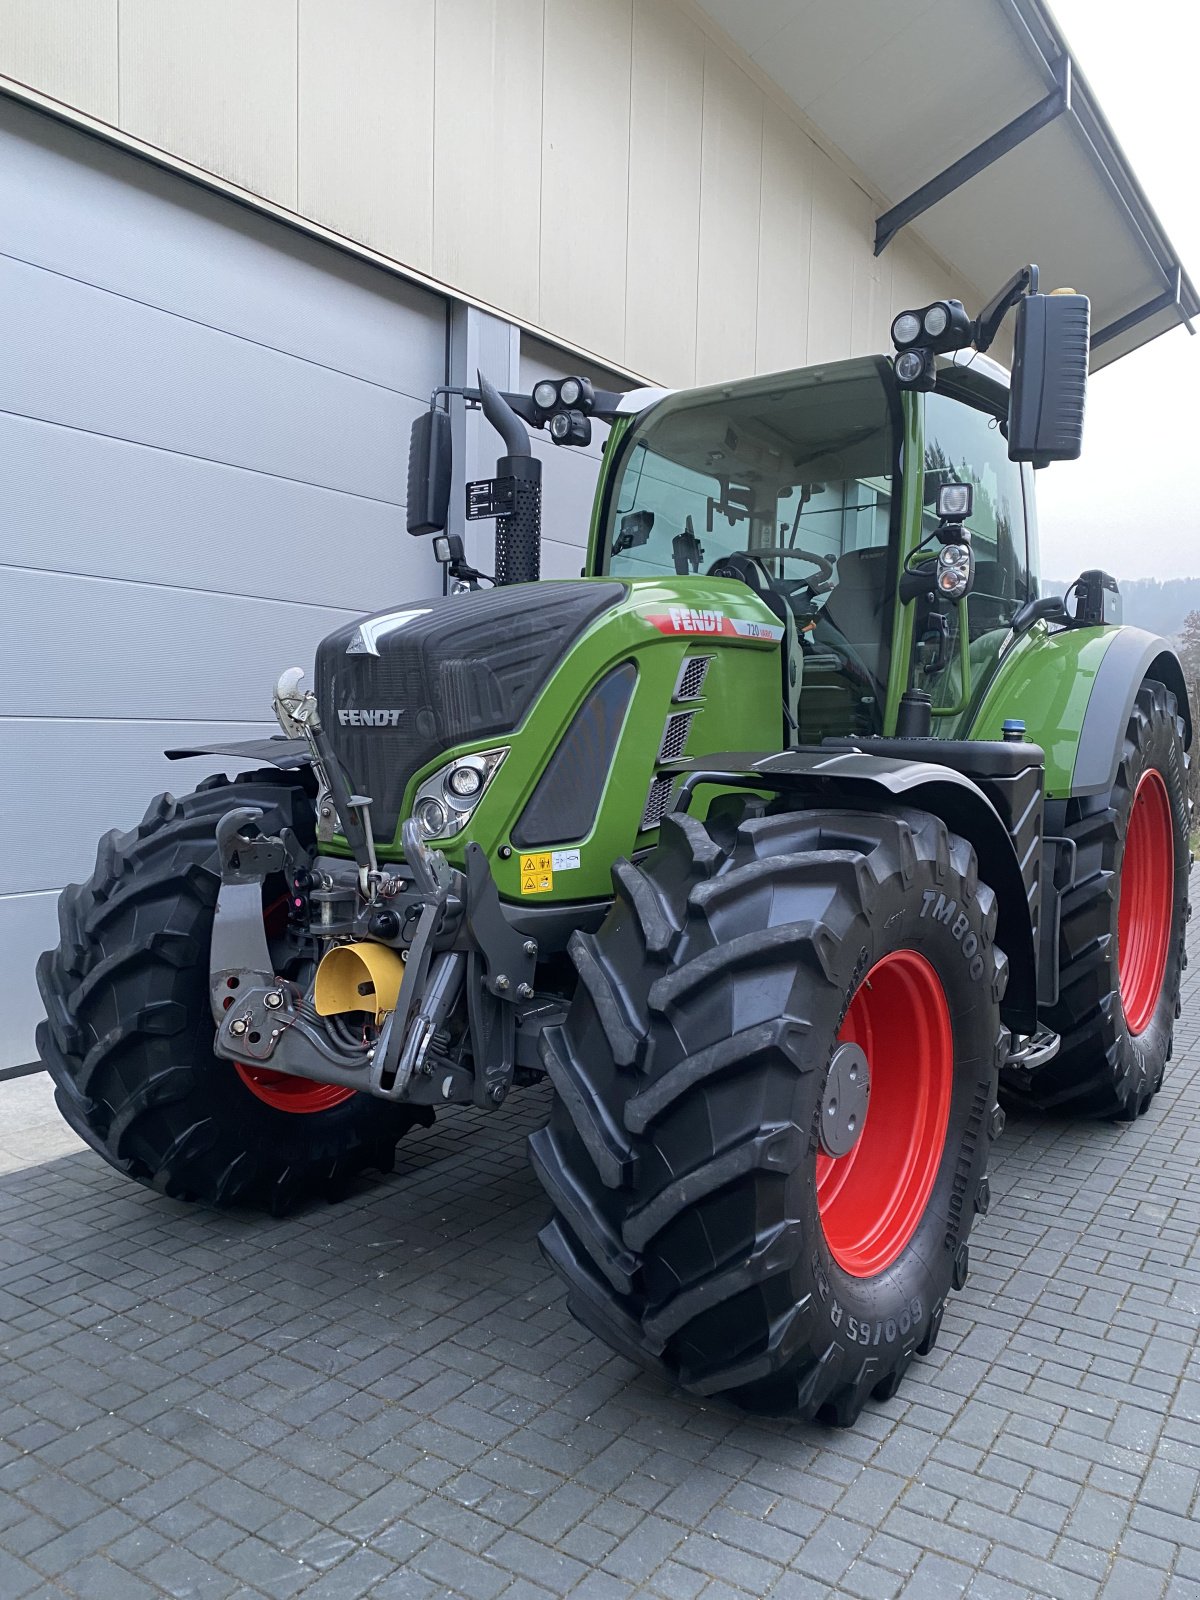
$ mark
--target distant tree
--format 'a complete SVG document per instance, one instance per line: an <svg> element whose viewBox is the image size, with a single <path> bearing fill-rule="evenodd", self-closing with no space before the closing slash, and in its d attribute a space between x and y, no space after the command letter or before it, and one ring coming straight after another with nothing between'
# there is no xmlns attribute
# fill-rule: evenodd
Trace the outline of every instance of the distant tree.
<svg viewBox="0 0 1200 1600"><path fill-rule="evenodd" d="M1187 613L1178 637L1178 651L1190 694L1193 698L1200 683L1200 610L1192 610Z"/></svg>
<svg viewBox="0 0 1200 1600"><path fill-rule="evenodd" d="M1200 610L1192 610L1187 613L1176 641L1178 654L1183 670L1189 700L1194 719L1200 724ZM1193 805L1200 801L1200 752L1194 746L1189 775L1189 784Z"/></svg>

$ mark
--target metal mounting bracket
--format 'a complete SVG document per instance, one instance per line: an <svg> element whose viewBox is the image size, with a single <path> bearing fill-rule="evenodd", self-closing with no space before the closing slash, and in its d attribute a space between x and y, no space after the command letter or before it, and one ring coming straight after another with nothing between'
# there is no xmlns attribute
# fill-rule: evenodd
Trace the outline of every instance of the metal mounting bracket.
<svg viewBox="0 0 1200 1600"><path fill-rule="evenodd" d="M904 227L1044 127L1071 110L1071 60L1065 54L1053 65L1057 85L1049 94L877 218L874 254L879 256L894 236Z"/></svg>

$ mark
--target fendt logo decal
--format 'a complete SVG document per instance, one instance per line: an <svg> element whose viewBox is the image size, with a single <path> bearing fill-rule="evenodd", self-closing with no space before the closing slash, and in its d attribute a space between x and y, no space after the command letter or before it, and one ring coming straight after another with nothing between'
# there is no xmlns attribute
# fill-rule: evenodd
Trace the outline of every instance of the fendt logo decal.
<svg viewBox="0 0 1200 1600"><path fill-rule="evenodd" d="M648 614L646 620L664 634L738 637L773 642L783 640L784 627L753 621L728 617L723 611L670 606L666 614Z"/></svg>
<svg viewBox="0 0 1200 1600"><path fill-rule="evenodd" d="M397 726L403 714L403 709L374 709L342 708L338 711L338 719L341 727L373 727Z"/></svg>

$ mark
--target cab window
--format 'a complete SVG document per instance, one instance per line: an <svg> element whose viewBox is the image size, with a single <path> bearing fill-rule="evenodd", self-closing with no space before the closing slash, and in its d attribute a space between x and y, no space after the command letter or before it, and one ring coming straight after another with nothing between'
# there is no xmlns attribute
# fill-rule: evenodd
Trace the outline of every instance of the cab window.
<svg viewBox="0 0 1200 1600"><path fill-rule="evenodd" d="M1009 461L1006 442L995 414L959 395L934 391L926 396L924 477L922 500L922 539L932 538L937 522L935 504L938 489L947 482L969 483L973 489L973 509L967 523L976 559L971 591L961 604L917 605L914 621L914 686L929 692L943 733L954 732L951 720L964 714L990 676L1016 610L1030 594L1030 566L1025 516L1025 497L1020 465Z"/></svg>
<svg viewBox="0 0 1200 1600"><path fill-rule="evenodd" d="M898 468L899 413L895 394L875 361L856 361L802 373L774 374L723 388L669 398L656 407L624 445L608 500L601 569L626 578L696 574L739 578L753 588L785 624L789 675L798 690L789 714L794 737L807 741L830 734L878 731L888 676L899 509Z"/></svg>
<svg viewBox="0 0 1200 1600"><path fill-rule="evenodd" d="M964 608L969 639L973 642L998 629L1006 630L1017 608L1029 596L1029 567L1025 533L1024 500L1020 466L1007 458L1007 443L993 414L936 391L926 397L923 532L930 532L936 523L934 504L938 487L945 482L970 482L974 491L974 509L968 522L975 553L975 578Z"/></svg>

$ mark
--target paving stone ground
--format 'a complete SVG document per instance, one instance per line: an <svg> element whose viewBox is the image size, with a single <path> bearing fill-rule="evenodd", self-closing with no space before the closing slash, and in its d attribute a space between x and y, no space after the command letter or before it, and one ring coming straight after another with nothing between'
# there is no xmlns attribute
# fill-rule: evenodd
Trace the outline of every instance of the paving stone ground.
<svg viewBox="0 0 1200 1600"><path fill-rule="evenodd" d="M545 1093L525 1090L499 1115L451 1114L403 1148L397 1174L341 1204L282 1221L209 1213L158 1198L118 1177L56 1122L44 1077L0 1084L0 1600L258 1596L311 1600L655 1596L659 1600L939 1597L1200 1597L1200 993L1190 976L1167 1084L1146 1119L1126 1127L1011 1119L994 1162L992 1211L973 1234L971 1282L950 1304L937 1352L914 1367L895 1400L871 1406L848 1433L756 1420L669 1390L577 1328L534 1242L544 1205L524 1157L524 1136L546 1113Z"/></svg>

